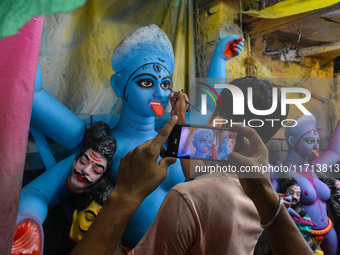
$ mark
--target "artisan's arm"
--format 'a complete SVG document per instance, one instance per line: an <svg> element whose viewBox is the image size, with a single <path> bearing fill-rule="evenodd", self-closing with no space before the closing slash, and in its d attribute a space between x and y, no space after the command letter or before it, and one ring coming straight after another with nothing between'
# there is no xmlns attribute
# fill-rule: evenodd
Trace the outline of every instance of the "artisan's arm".
<svg viewBox="0 0 340 255"><path fill-rule="evenodd" d="M183 124L187 124L186 116L186 112L188 108L188 104L184 100L190 101L189 100L188 96L184 93L180 91L179 91L170 96L170 103L172 108L171 113L170 111L171 116L177 115L178 117L177 123ZM196 170L192 169L196 166L204 165L202 160L198 160L184 159L180 159L181 165L187 182L188 181L192 179L190 177L194 172Z"/></svg>
<svg viewBox="0 0 340 255"><path fill-rule="evenodd" d="M165 125L155 138L137 147L121 158L120 164L117 176L116 186L105 203L97 217L87 232L72 252L72 255L97 254L95 255L110 254L122 254L119 248L119 242L124 231L135 212L146 197L161 184L166 177L169 165L175 163L176 159L169 157L161 159L157 164L158 158L165 142L173 127L177 121L177 116L173 116Z"/></svg>
<svg viewBox="0 0 340 255"><path fill-rule="evenodd" d="M177 123L186 124L187 124L186 116L185 115L188 108L188 104L184 101L186 100L190 101L189 100L186 94L180 91L179 91L170 96L170 98L169 98L172 109L170 113L171 115L172 116L177 115L178 117ZM191 163L189 159L180 159L180 160L184 175L185 175L186 181L190 181L190 165Z"/></svg>
<svg viewBox="0 0 340 255"><path fill-rule="evenodd" d="M273 252L276 255L282 255L291 254L300 255L314 254L306 242L285 208L282 208L277 217L270 226L266 229ZM262 224L265 224L271 221L277 210L279 203L279 198L271 184L268 171L264 173L259 173L251 178L247 178L247 176L239 176L242 187L245 192L254 203L260 216ZM243 154L233 152L228 159L234 164L239 167L243 165L252 166L269 166L268 157L268 151L256 131L248 127L244 127L239 125L233 125L234 128L242 132L246 138L242 148Z"/></svg>

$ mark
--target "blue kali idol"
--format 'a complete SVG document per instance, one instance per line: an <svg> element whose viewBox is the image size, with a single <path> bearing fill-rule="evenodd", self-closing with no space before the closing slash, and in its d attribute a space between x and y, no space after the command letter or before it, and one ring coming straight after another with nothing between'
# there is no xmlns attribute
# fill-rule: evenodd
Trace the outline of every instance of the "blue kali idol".
<svg viewBox="0 0 340 255"><path fill-rule="evenodd" d="M114 156L112 168L109 174L115 180L116 175L121 157L139 145L155 137L156 133L154 128L156 116L161 116L169 100L171 77L174 67L174 58L172 45L164 32L155 25L151 25L137 30L125 39L116 47L112 59L112 67L115 73L111 78L111 83L116 95L123 100L123 109L118 123L111 134L117 141L117 150ZM72 194L65 184L77 154L75 154L56 164L22 189L19 205L17 224L28 218L33 220L37 225L41 226L45 219L49 209L63 202ZM44 133L61 144L66 142L62 140L75 141L68 148L76 148L84 133L84 124L72 113L66 111L64 106L58 102L43 90L40 83L36 91L39 96L34 97L32 114L34 121L38 120L40 126L60 126L60 122L63 121L63 128L46 129ZM122 241L125 246L134 247L145 233L151 224L167 192L176 184L185 180L179 161L170 167L167 178L142 204L127 228ZM70 116L65 120L51 116L47 118L42 117L47 112L65 112L64 116ZM37 72L40 77L41 72ZM39 108L40 104L44 106Z"/></svg>
<svg viewBox="0 0 340 255"><path fill-rule="evenodd" d="M195 154L192 156L195 158L211 158L211 153L210 151L212 147L214 138L213 130L200 128L194 132L193 137L193 145L196 149Z"/></svg>
<svg viewBox="0 0 340 255"><path fill-rule="evenodd" d="M154 24L137 30L123 40L114 51L112 59L112 67L115 72L111 78L111 84L117 96L121 98L123 103L123 108L118 122L110 134L117 140L117 150L114 154L112 168L108 169L110 177L115 180L118 169L120 158L131 150L156 136L156 132L154 128L156 116L161 116L169 100L171 77L175 63L172 45L164 32ZM19 204L17 226L26 219L34 222L42 232L41 226L45 219L49 209L63 202L71 196L72 192L66 187L65 183L70 174L70 170L78 154L76 150L82 142L84 135L85 123L63 105L45 91L42 87L40 68L37 73L36 85L32 108L31 125L39 129L43 134L76 153L52 166L45 172L22 189ZM152 193L146 198L130 222L122 239L122 245L132 248L136 245L152 223L163 200L169 190L175 185L185 180L179 161L170 166L166 180ZM227 45L234 40L238 41L232 45L236 53L231 57L239 55L243 45L243 40L238 37L232 36L221 40L217 47L212 61L210 70L216 70L207 77L221 77L225 70L225 61L231 58L220 57Z"/></svg>

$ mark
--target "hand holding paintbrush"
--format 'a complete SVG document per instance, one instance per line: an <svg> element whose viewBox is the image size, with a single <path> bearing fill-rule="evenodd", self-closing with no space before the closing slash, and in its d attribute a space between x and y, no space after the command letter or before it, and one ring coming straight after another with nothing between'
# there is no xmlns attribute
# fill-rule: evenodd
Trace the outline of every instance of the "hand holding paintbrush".
<svg viewBox="0 0 340 255"><path fill-rule="evenodd" d="M188 101L188 98L186 94L180 91L176 92L170 91L174 92L170 94L170 103L172 108L170 113L171 115L172 116L177 115L178 117L178 123L187 123L186 118L186 112L188 108L189 105L185 102Z"/></svg>
<svg viewBox="0 0 340 255"><path fill-rule="evenodd" d="M189 105L199 112L201 113L201 111L196 107L192 105L189 101L187 96L183 91L182 89L181 93L183 94L184 98L184 102L188 105ZM172 97L171 96L170 99L171 102L171 98L174 98L175 97L177 103L178 97L174 96L180 92L181 91L176 92L170 88L169 88L172 93L173 93ZM188 108L187 106L186 108Z"/></svg>

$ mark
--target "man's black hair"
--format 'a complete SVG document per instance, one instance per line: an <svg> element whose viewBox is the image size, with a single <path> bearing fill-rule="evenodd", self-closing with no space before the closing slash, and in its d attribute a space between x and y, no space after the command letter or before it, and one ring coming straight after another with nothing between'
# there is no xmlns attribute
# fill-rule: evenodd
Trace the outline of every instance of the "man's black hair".
<svg viewBox="0 0 340 255"><path fill-rule="evenodd" d="M238 78L228 83L236 86L242 90L244 97L244 107L245 111L244 115L233 115L233 96L229 89L223 89L220 94L222 106L218 100L214 113L213 113L211 118L213 119L220 115L229 122L232 118L233 123L238 122L243 122L244 119L246 123L252 119L261 119L265 124L261 127L254 127L254 128L262 139L265 144L274 136L281 126L281 121L287 118L281 115L281 94L279 89L278 91L277 108L272 114L264 116L255 115L249 110L247 102L248 94L247 90L249 87L253 88L253 105L256 110L267 110L271 108L272 104L273 91L272 88L276 86L268 82L270 81L258 79L254 77L246 76L248 77ZM267 121L264 119L276 119L276 121ZM288 113L288 104L286 113ZM256 126L260 123L256 122Z"/></svg>

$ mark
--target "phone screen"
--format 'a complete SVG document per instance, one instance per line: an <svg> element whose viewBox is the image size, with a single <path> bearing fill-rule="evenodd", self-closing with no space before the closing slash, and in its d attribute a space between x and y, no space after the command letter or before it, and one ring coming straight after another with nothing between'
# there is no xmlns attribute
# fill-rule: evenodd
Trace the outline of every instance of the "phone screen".
<svg viewBox="0 0 340 255"><path fill-rule="evenodd" d="M234 151L239 151L242 145L243 135L237 131L231 129L215 128L207 126L187 125L176 125L169 137L168 142L168 155L179 158L219 160L228 160L229 155Z"/></svg>

